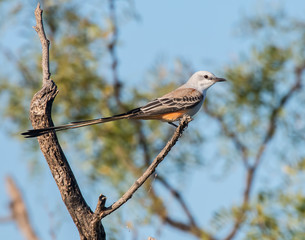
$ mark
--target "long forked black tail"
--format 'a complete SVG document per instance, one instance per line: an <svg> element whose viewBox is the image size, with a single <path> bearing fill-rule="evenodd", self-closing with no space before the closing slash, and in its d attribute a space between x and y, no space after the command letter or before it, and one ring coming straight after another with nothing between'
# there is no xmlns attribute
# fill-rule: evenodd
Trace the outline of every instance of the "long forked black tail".
<svg viewBox="0 0 305 240"><path fill-rule="evenodd" d="M83 127L96 124L108 122L117 120L122 119L128 118L132 116L131 114L125 113L127 114L122 114L111 117L95 119L91 120L86 120L82 121L72 122L68 124L57 126L45 128L28 130L28 131L21 133L21 135L24 135L26 139L27 138L31 138L40 136L53 131L60 131L70 129Z"/></svg>

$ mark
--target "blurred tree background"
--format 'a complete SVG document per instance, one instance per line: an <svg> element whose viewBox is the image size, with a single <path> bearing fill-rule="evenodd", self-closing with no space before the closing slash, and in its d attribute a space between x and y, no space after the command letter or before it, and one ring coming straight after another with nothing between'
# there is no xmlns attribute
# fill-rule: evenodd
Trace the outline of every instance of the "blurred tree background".
<svg viewBox="0 0 305 240"><path fill-rule="evenodd" d="M182 239L303 239L305 235L305 190L303 185L305 164L305 110L304 78L305 60L305 20L287 14L282 7L247 16L241 16L237 34L248 43L248 47L236 60L229 59L220 71L229 81L223 86L209 94L203 108L189 128L156 173L129 202L114 214L107 217L104 226L109 239L142 239L152 235L161 240L163 228L184 232ZM85 4L79 1L57 0L44 0L43 4L45 31L51 43L50 60L52 77L58 86L59 93L53 106L53 119L56 124L116 114L138 106L179 86L195 71L208 69L195 69L190 61L180 56L173 60L161 59L154 62L139 84L120 74L120 65L127 64L121 61L118 52L124 41L120 36L120 32L128 22L141 21L141 15L133 1L94 1ZM60 141L76 174L82 190L93 207L100 192L108 196L108 204L117 199L145 169L170 137L174 129L167 124L154 121L119 121L101 125L60 133ZM1 17L6 20L1 22L1 62L0 82L1 116L2 122L9 121L10 132L24 147L24 161L28 161L36 180L47 170L40 170L43 159L38 157L39 150L36 141L26 141L14 133L31 128L28 118L29 107L32 96L41 87L40 46L37 35L28 28L33 25L35 4L16 0L10 1L2 0L0 4ZM231 185L232 190L236 188L241 189L234 202L226 200L226 194L220 195L224 202L210 217L206 224L202 224L200 208L209 209L204 200L210 193L199 187L194 197L200 203L194 206L188 197L186 189L191 187L192 173L196 168L205 168L203 174L217 175L223 182L239 168L240 181L238 186ZM9 38L11 42L10 48L5 47ZM27 184L36 185L33 179ZM127 235L123 228L129 228ZM25 186L23 193L28 194Z"/></svg>

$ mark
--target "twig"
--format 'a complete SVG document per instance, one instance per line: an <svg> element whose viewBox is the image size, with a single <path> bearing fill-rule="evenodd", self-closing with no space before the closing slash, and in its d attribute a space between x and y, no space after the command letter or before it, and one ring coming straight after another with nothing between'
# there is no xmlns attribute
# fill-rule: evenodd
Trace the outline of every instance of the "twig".
<svg viewBox="0 0 305 240"><path fill-rule="evenodd" d="M176 143L182 134L184 130L188 125L188 124L191 120L190 116L185 116L181 119L180 124L174 133L171 139L170 140L162 150L143 174L140 178L138 178L135 182L130 188L120 199L105 210L101 212L101 218L103 218L119 208L120 207L132 197L133 195L139 188L148 178L148 177L152 175L157 167L167 155L168 153L171 149Z"/></svg>
<svg viewBox="0 0 305 240"><path fill-rule="evenodd" d="M157 174L156 179L161 183L162 183L165 188L168 189L175 198L177 201L181 206L183 210L187 216L189 220L190 225L195 226L197 226L196 222L186 204L184 200L178 191L171 186L162 176L158 175Z"/></svg>
<svg viewBox="0 0 305 240"><path fill-rule="evenodd" d="M165 223L175 228L189 233L201 239L203 239L214 240L213 236L199 227L196 223L187 206L183 199L177 190L170 186L168 182L163 178L158 175L156 178L161 183L171 192L177 201L181 206L183 210L187 216L189 221L188 223L183 223L185 222L175 220L171 217L170 217L168 212L163 204L160 204L160 201L156 201L158 202L158 208L161 208L162 210L157 212L158 213L163 221ZM150 191L152 198L154 199L158 198L155 193L154 191Z"/></svg>
<svg viewBox="0 0 305 240"><path fill-rule="evenodd" d="M199 228L190 224L186 224L178 221L176 221L172 219L167 216L166 215L163 219L163 221L172 226L183 231L189 232L194 234L193 235L201 239L211 240L215 240L215 238L202 230Z"/></svg>
<svg viewBox="0 0 305 240"><path fill-rule="evenodd" d="M165 205L163 200L158 196L157 195L153 188L150 188L150 191L148 191L149 195L152 200L153 204L152 207L152 211L159 216L162 221L170 226L179 230L184 231L197 237L201 239L214 240L215 240L215 238L207 232L202 229L196 224L194 220L186 223L185 222L176 220L172 218L169 214L168 210Z"/></svg>
<svg viewBox="0 0 305 240"><path fill-rule="evenodd" d="M44 83L50 79L51 74L49 70L49 47L50 43L46 36L44 29L42 18L42 14L43 12L40 8L40 3L38 3L35 12L36 26L33 27L37 33L39 37L40 41L42 45L42 65L43 83Z"/></svg>
<svg viewBox="0 0 305 240"><path fill-rule="evenodd" d="M38 238L31 224L29 219L27 210L20 191L11 177L7 177L6 180L6 185L8 193L11 199L10 209L11 211L11 220L14 220L17 224L19 228L24 235L27 240L38 240Z"/></svg>
<svg viewBox="0 0 305 240"><path fill-rule="evenodd" d="M248 167L248 150L246 146L241 142L235 132L229 130L228 126L226 125L224 120L222 116L218 115L213 112L208 108L208 104L205 104L204 107L206 113L217 120L220 124L224 133L227 137L231 138L233 142L235 145L236 149L240 151L241 153L243 162L246 167Z"/></svg>

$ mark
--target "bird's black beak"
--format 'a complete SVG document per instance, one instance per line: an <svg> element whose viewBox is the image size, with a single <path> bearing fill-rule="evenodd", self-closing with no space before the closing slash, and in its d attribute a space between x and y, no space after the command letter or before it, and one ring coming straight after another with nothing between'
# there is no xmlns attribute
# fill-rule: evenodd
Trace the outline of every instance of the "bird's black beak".
<svg viewBox="0 0 305 240"><path fill-rule="evenodd" d="M214 80L216 82L222 82L227 80L223 78L222 78L215 77Z"/></svg>

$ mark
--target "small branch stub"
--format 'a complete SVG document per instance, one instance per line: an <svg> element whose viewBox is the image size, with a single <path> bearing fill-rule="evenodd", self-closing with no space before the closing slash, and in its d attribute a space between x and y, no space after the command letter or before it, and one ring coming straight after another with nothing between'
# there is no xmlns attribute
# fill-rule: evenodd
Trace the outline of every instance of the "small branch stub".
<svg viewBox="0 0 305 240"><path fill-rule="evenodd" d="M102 193L99 197L97 205L95 212L95 214L99 215L105 208L106 198L107 200L106 195L105 197Z"/></svg>

